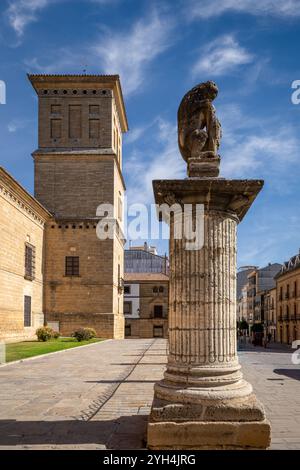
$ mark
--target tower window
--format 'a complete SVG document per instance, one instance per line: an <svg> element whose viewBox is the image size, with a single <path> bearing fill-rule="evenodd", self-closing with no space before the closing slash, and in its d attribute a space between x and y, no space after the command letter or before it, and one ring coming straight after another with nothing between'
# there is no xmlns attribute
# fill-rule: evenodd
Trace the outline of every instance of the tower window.
<svg viewBox="0 0 300 470"><path fill-rule="evenodd" d="M67 256L65 259L65 275L68 276L79 276L79 257L77 256Z"/></svg>
<svg viewBox="0 0 300 470"><path fill-rule="evenodd" d="M61 119L51 119L51 138L54 139L61 138Z"/></svg>
<svg viewBox="0 0 300 470"><path fill-rule="evenodd" d="M89 137L95 139L99 138L99 128L100 128L99 124L99 120L97 119L90 119L89 122Z"/></svg>
<svg viewBox="0 0 300 470"><path fill-rule="evenodd" d="M79 105L70 105L69 108L69 136L71 139L76 138L81 138L81 106Z"/></svg>

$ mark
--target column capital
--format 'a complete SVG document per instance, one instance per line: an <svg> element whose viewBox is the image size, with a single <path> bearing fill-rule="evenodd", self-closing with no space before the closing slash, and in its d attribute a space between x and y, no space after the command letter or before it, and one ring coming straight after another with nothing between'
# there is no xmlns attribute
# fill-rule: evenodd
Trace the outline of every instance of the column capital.
<svg viewBox="0 0 300 470"><path fill-rule="evenodd" d="M153 186L156 204L160 205L165 203L169 205L177 204L204 204L206 211L214 210L217 211L224 211L237 217L239 222L243 219L258 194L263 186L264 180L229 180L221 178L189 178L184 180L153 180Z"/></svg>

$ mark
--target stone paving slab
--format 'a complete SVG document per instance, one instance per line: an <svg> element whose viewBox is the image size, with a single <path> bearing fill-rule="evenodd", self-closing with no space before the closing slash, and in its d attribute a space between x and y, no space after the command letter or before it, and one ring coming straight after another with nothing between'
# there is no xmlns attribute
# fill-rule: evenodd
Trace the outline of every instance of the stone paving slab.
<svg viewBox="0 0 300 470"><path fill-rule="evenodd" d="M161 339L130 339L109 341L92 345L87 348L77 348L66 351L62 355L43 356L34 360L0 367L0 449L138 449L145 448L145 436L148 416L152 401L154 383L162 377L166 362L166 341ZM300 449L300 367L291 364L291 353L288 349L272 351L262 349L246 348L239 353L245 377L253 384L258 397L265 405L268 417L272 425L272 449Z"/></svg>

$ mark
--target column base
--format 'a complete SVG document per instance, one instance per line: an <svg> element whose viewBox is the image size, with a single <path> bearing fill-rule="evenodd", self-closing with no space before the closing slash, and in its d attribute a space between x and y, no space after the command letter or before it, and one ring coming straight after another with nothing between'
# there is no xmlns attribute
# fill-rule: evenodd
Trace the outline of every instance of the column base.
<svg viewBox="0 0 300 470"><path fill-rule="evenodd" d="M270 444L271 427L266 419L264 409L253 393L247 397L243 397L230 399L200 398L197 403L169 402L155 397L152 406L148 427L148 448L153 449L266 449Z"/></svg>
<svg viewBox="0 0 300 470"><path fill-rule="evenodd" d="M270 444L270 425L268 420L258 422L254 421L242 422L230 422L226 421L222 422L197 421L187 422L149 422L148 427L148 438L147 447L152 450L165 450L169 449L176 450L183 450L185 449L198 450L254 449L266 449Z"/></svg>

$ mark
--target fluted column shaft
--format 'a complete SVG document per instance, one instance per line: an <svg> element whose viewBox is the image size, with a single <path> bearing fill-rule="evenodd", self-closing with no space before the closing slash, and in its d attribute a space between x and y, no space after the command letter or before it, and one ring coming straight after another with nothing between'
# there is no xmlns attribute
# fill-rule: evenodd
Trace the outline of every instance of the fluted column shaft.
<svg viewBox="0 0 300 470"><path fill-rule="evenodd" d="M224 212L207 211L204 217L204 246L198 250L185 250L185 239L174 239L174 220L170 225L170 295L169 318L169 364L200 366L207 365L229 365L237 362L236 349L236 228L236 220Z"/></svg>

